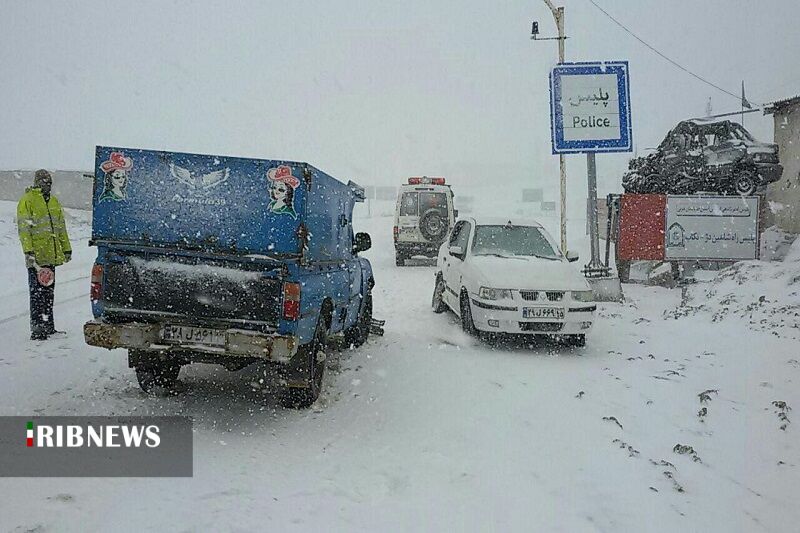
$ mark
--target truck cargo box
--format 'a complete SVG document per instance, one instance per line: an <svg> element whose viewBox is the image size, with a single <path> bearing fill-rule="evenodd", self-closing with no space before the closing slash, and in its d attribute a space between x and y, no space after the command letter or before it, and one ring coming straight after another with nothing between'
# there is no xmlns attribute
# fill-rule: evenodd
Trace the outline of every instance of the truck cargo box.
<svg viewBox="0 0 800 533"><path fill-rule="evenodd" d="M239 255L259 255L308 261L340 260L348 257L352 244L351 221L354 202L363 200L363 189L351 182L346 185L307 163L97 146L94 178L92 243L99 245L139 245Z"/></svg>

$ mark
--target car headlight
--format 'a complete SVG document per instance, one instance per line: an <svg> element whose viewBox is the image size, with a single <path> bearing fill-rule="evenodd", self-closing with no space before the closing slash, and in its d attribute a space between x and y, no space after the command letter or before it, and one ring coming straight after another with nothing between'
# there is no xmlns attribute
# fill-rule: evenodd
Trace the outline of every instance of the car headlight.
<svg viewBox="0 0 800 533"><path fill-rule="evenodd" d="M482 299L489 300L512 299L512 294L511 290L507 289L500 289L484 287L481 287L479 291L479 297Z"/></svg>
<svg viewBox="0 0 800 533"><path fill-rule="evenodd" d="M593 294L592 290L583 290L581 291L572 291L572 299L575 301L586 302L590 302L594 301Z"/></svg>
<svg viewBox="0 0 800 533"><path fill-rule="evenodd" d="M777 155L773 153L763 152L759 152L752 154L752 157L755 162L764 163L777 163L778 159Z"/></svg>

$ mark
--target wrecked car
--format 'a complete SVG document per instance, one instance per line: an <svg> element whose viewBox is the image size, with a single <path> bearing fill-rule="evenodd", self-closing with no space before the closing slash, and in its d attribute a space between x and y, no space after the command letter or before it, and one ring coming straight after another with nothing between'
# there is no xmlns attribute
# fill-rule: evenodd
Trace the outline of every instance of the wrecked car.
<svg viewBox="0 0 800 533"><path fill-rule="evenodd" d="M777 145L756 141L742 125L728 120L719 121L695 120L681 121L666 137L654 152L644 157L633 158L629 163L629 169L623 178L623 189L628 193L691 194L702 192L748 196L752 195L780 178L783 169L779 162Z"/></svg>

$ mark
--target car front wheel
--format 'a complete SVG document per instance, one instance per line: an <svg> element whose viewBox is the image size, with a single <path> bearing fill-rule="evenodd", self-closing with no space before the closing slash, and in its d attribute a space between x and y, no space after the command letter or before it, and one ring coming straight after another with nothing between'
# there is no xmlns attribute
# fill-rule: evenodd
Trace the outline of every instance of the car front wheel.
<svg viewBox="0 0 800 533"><path fill-rule="evenodd" d="M471 311L471 307L468 294L467 294L466 290L462 292L460 300L460 314L462 328L468 335L474 335L478 333L477 327L475 327Z"/></svg>
<svg viewBox="0 0 800 533"><path fill-rule="evenodd" d="M445 289L445 285L441 274L437 276L432 298L432 308L435 313L442 313L446 311L447 307L443 300L443 297Z"/></svg>
<svg viewBox="0 0 800 533"><path fill-rule="evenodd" d="M741 196L751 196L756 192L757 186L756 180L751 173L745 172L736 176L733 189L735 193Z"/></svg>

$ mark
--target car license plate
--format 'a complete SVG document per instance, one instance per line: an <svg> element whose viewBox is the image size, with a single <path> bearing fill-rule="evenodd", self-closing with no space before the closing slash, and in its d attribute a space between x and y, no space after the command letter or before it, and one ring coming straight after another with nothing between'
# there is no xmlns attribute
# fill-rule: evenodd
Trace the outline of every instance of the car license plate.
<svg viewBox="0 0 800 533"><path fill-rule="evenodd" d="M177 325L165 325L161 332L161 336L162 340L173 343L184 344L200 344L204 345L224 347L226 343L226 338L225 331L211 328Z"/></svg>
<svg viewBox="0 0 800 533"><path fill-rule="evenodd" d="M523 310L523 318L536 318L559 319L564 319L564 308L548 307L525 307Z"/></svg>

